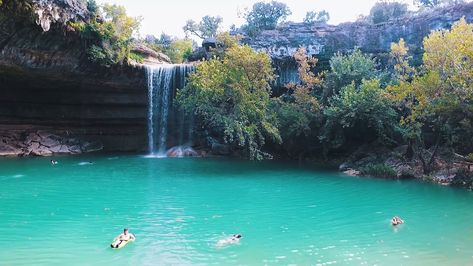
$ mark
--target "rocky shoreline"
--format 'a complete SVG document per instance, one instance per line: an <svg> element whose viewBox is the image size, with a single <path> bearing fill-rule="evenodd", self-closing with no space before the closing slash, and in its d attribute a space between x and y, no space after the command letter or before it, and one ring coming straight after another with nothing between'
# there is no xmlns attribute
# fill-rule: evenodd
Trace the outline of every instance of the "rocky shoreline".
<svg viewBox="0 0 473 266"><path fill-rule="evenodd" d="M348 158L344 158L342 163L339 165L338 170L349 176L369 176L396 180L409 179L416 179L435 183L446 186L453 186L462 187L473 191L473 162L468 161L465 157L457 154L452 154L447 151L441 152L433 161L432 171L426 174L423 170L421 161L417 158L407 159L405 155L407 148L407 144L391 150L384 149L380 150L373 150L363 147L351 154Z"/></svg>
<svg viewBox="0 0 473 266"><path fill-rule="evenodd" d="M14 157L37 156L70 155L99 151L103 149L103 145L98 142L94 142L84 141L70 135L67 131L63 132L42 130L12 130L8 131L0 131L0 157Z"/></svg>

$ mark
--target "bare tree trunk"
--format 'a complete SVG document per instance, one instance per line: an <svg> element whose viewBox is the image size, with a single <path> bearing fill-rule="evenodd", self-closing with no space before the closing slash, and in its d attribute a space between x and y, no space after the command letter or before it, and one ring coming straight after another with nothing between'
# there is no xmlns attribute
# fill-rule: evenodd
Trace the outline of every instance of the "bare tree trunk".
<svg viewBox="0 0 473 266"><path fill-rule="evenodd" d="M436 141L433 152L430 156L429 160L427 162L427 160L424 156L423 151L425 150L424 146L420 151L418 145L416 145L415 152L419 158L422 164L423 172L426 176L432 172L434 163L437 155L440 144L440 136L437 136Z"/></svg>
<svg viewBox="0 0 473 266"><path fill-rule="evenodd" d="M414 148L413 146L415 145L415 141L413 139L409 139L408 144L408 146L405 154L405 158L409 161L411 161L413 159L414 155Z"/></svg>

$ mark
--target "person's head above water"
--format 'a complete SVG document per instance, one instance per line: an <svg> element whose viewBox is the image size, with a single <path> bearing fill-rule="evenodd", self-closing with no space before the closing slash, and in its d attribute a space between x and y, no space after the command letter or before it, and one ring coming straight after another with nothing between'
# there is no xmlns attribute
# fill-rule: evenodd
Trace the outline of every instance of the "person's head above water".
<svg viewBox="0 0 473 266"><path fill-rule="evenodd" d="M125 227L123 231L125 235L128 233L128 229L126 228Z"/></svg>
<svg viewBox="0 0 473 266"><path fill-rule="evenodd" d="M236 238L241 238L242 237L241 234L236 234L232 236Z"/></svg>

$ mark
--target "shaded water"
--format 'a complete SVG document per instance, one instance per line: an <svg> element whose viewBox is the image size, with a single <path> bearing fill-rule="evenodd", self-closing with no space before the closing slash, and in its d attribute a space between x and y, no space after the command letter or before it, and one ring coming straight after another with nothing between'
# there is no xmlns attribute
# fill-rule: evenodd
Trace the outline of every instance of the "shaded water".
<svg viewBox="0 0 473 266"><path fill-rule="evenodd" d="M138 156L101 157L58 157L59 165L49 165L49 158L24 159L0 159L0 256L2 265L257 265L361 265L473 265L473 194L469 192L412 181L402 182L346 177L336 173L321 171L314 168L276 162L261 163L203 159L157 159ZM109 249L109 243L125 226L137 236L137 241L120 250ZM240 244L223 248L216 247L217 240L234 233L240 233L244 236ZM399 215L407 222L395 230L388 224L392 215Z"/></svg>

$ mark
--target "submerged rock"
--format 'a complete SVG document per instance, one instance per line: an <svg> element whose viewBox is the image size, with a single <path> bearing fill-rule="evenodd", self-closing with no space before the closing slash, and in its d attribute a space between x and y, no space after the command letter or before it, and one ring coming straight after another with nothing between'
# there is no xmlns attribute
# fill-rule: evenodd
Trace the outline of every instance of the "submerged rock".
<svg viewBox="0 0 473 266"><path fill-rule="evenodd" d="M166 154L167 157L195 157L200 155L191 147L189 146L176 146L178 147L174 147L168 150Z"/></svg>

